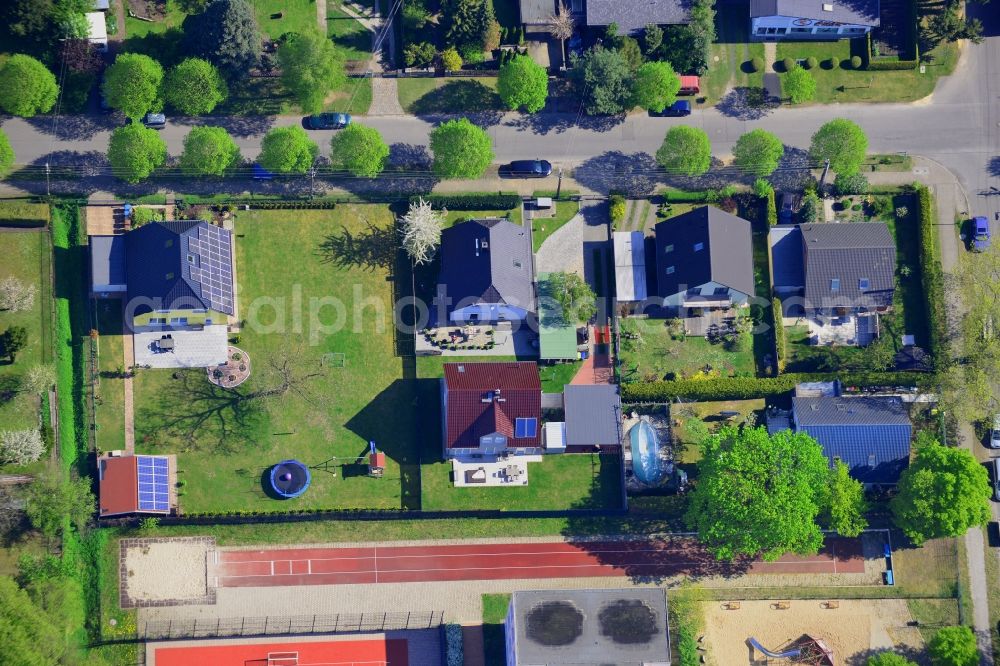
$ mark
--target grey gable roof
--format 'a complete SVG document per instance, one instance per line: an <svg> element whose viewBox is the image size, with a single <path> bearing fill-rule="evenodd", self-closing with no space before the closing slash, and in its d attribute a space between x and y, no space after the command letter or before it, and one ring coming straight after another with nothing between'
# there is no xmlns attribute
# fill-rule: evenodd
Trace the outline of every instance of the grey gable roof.
<svg viewBox="0 0 1000 666"><path fill-rule="evenodd" d="M586 23L590 26L605 26L616 22L621 33L638 33L648 24L689 24L692 0L586 0Z"/></svg>
<svg viewBox="0 0 1000 666"><path fill-rule="evenodd" d="M848 24L875 26L879 25L880 7L879 0L751 0L750 11L751 18L775 16L783 16L795 18L802 18ZM824 11L824 5L832 5L832 11Z"/></svg>
<svg viewBox="0 0 1000 666"><path fill-rule="evenodd" d="M564 405L566 420L566 444L570 446L609 446L621 444L620 433L621 404L616 385L567 385L564 390Z"/></svg>
<svg viewBox="0 0 1000 666"><path fill-rule="evenodd" d="M548 23L548 19L556 13L556 0L519 0L519 7L521 22L528 25L544 25Z"/></svg>
<svg viewBox="0 0 1000 666"><path fill-rule="evenodd" d="M675 295L683 290L710 282L715 282L748 295L754 295L754 278L752 258L752 239L750 222L711 206L704 206L657 224L655 228L656 245L657 294L664 298ZM696 243L704 243L703 250L693 250ZM668 275L665 269L674 265L674 272ZM670 244L674 248L669 254L665 251Z"/></svg>
<svg viewBox="0 0 1000 666"><path fill-rule="evenodd" d="M235 315L231 236L229 231L202 221L167 221L150 223L125 234L126 254L127 296L130 301L139 298L151 299L160 303L162 309L209 309L231 315ZM141 308L137 314L149 311Z"/></svg>
<svg viewBox="0 0 1000 666"><path fill-rule="evenodd" d="M533 269L533 256L529 237L524 228L505 219L469 220L443 230L440 249L441 268L438 283L439 294L443 287L451 301L448 309L450 313L462 300L466 306L473 303L504 304L518 307L535 312L535 293Z"/></svg>
<svg viewBox="0 0 1000 666"><path fill-rule="evenodd" d="M867 483L895 483L909 462L912 426L906 407L899 398L873 397L794 397L793 402L794 420L799 431L807 433L819 442L828 459L838 458L848 465L854 478Z"/></svg>
<svg viewBox="0 0 1000 666"><path fill-rule="evenodd" d="M826 223L801 225L805 276L805 299L807 308L821 308L835 306L874 307L891 305L895 285L896 253L895 243L884 222L869 223ZM859 283L863 278L869 281L868 289L862 290ZM839 280L839 289L833 290L834 280Z"/></svg>
<svg viewBox="0 0 1000 666"><path fill-rule="evenodd" d="M123 236L95 236L89 237L89 243L91 258L92 285L119 285L126 284L125 254L125 240Z"/></svg>

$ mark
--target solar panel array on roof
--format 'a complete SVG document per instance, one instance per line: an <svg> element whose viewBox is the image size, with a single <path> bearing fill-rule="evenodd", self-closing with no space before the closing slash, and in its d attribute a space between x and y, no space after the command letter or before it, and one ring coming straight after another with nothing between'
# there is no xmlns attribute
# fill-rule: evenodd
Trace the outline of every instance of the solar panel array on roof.
<svg viewBox="0 0 1000 666"><path fill-rule="evenodd" d="M138 493L139 497L138 506L140 511L169 512L169 471L168 458L164 456L136 456L138 479Z"/></svg>
<svg viewBox="0 0 1000 666"><path fill-rule="evenodd" d="M202 299L208 302L210 309L228 313L234 312L231 243L229 232L216 226L204 224L197 227L198 237L189 236L186 261L186 265L192 280L201 285Z"/></svg>

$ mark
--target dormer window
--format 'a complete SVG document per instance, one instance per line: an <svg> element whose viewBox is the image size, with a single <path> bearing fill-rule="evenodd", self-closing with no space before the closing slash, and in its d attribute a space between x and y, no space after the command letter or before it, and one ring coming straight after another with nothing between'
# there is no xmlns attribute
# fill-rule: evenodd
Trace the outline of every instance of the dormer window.
<svg viewBox="0 0 1000 666"><path fill-rule="evenodd" d="M702 251L704 248L704 243L702 242L698 242L693 245L693 251L698 252L698 251Z"/></svg>
<svg viewBox="0 0 1000 666"><path fill-rule="evenodd" d="M675 273L675 266L667 266L665 272L668 276Z"/></svg>

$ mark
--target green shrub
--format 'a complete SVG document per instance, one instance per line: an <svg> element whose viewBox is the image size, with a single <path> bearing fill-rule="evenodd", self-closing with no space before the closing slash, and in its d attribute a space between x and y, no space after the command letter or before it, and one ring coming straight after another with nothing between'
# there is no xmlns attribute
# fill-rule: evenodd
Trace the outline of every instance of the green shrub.
<svg viewBox="0 0 1000 666"><path fill-rule="evenodd" d="M805 64L806 68L811 70L818 67L818 61L816 57L811 56L806 59Z"/></svg>
<svg viewBox="0 0 1000 666"><path fill-rule="evenodd" d="M508 210L520 207L522 200L518 194L488 193L483 194L451 195L427 195L420 197L415 196L410 198L411 203L421 199L431 204L433 208L463 211L468 210Z"/></svg>
<svg viewBox="0 0 1000 666"><path fill-rule="evenodd" d="M619 194L612 194L609 199L610 209L610 216L612 224L615 225L624 220L626 209L626 203L624 197Z"/></svg>
<svg viewBox="0 0 1000 666"><path fill-rule="evenodd" d="M776 194L773 189L772 189L766 198L766 214L768 226L775 226L778 222L778 218L776 204Z"/></svg>
<svg viewBox="0 0 1000 666"><path fill-rule="evenodd" d="M772 314L774 322L774 331L776 355L776 360L778 373L784 372L786 366L787 354L787 343L784 328L782 324L782 312L781 303L778 298L772 298Z"/></svg>
<svg viewBox="0 0 1000 666"><path fill-rule="evenodd" d="M856 70L861 68L862 60L860 56L855 55L850 58L850 64L851 68Z"/></svg>
<svg viewBox="0 0 1000 666"><path fill-rule="evenodd" d="M765 66L763 59L759 57L753 57L750 62L750 67L753 72L762 72Z"/></svg>
<svg viewBox="0 0 1000 666"><path fill-rule="evenodd" d="M869 192L870 186L867 178L861 173L855 174L838 174L835 179L834 184L834 189L837 196L854 195L863 195Z"/></svg>
<svg viewBox="0 0 1000 666"><path fill-rule="evenodd" d="M781 61L783 72L790 72L798 67L797 62L794 58L786 57Z"/></svg>
<svg viewBox="0 0 1000 666"><path fill-rule="evenodd" d="M937 371L945 370L952 363L947 348L947 331L942 269L937 241L937 231L930 193L927 187L918 184L915 188L918 204L920 243L920 260L923 291L926 303L926 312L928 323L928 351L932 356L934 367Z"/></svg>
<svg viewBox="0 0 1000 666"><path fill-rule="evenodd" d="M832 58L824 59L823 66L828 69L832 69L836 67L837 63L837 59L830 57Z"/></svg>
<svg viewBox="0 0 1000 666"><path fill-rule="evenodd" d="M464 662L464 654L463 631L461 625L451 623L443 625L443 635L445 646L445 662L446 666L461 666Z"/></svg>
<svg viewBox="0 0 1000 666"><path fill-rule="evenodd" d="M164 211L160 209L140 207L135 207L132 212L132 223L134 227L138 227L153 221L161 221L165 219Z"/></svg>

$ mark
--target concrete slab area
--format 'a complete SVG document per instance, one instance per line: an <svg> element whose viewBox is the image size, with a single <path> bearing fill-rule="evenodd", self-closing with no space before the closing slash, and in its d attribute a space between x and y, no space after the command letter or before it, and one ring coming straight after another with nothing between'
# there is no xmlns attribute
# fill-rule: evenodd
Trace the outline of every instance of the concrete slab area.
<svg viewBox="0 0 1000 666"><path fill-rule="evenodd" d="M227 325L209 325L200 330L165 329L133 333L135 365L169 369L208 367L224 364L227 359L228 342L227 337ZM174 345L172 352L158 349L159 342L166 335L170 335Z"/></svg>

